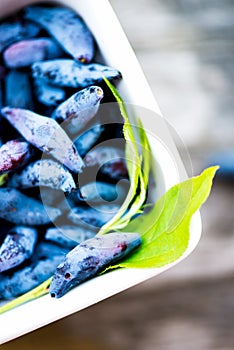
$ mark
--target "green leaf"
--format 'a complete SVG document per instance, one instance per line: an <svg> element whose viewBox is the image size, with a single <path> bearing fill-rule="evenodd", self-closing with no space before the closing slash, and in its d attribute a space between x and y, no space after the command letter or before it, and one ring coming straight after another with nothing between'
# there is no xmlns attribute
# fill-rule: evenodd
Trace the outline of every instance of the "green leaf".
<svg viewBox="0 0 234 350"><path fill-rule="evenodd" d="M133 216L141 212L144 203L146 199L149 175L151 164L151 151L146 133L141 122L138 118L134 130L129 118L126 107L121 97L115 87L105 78L103 78L114 96L119 106L124 121L123 132L126 143L125 152L126 163L127 165L130 182L130 188L127 197L116 215L99 230L98 235L104 234L112 230L118 230L124 228L129 223ZM140 152L139 154L138 145L136 141L135 133L138 133L140 144Z"/></svg>
<svg viewBox="0 0 234 350"><path fill-rule="evenodd" d="M194 177L174 186L170 189L158 200L150 212L142 215L130 222L128 226L123 229L127 232L138 232L142 237L142 246L133 254L117 265L112 266L112 268L120 267L135 268L147 268L160 267L173 262L183 255L187 248L189 243L190 233L190 224L193 214L198 210L208 197L212 186L212 181L216 172L219 167L215 166L204 170L200 176Z"/></svg>
<svg viewBox="0 0 234 350"><path fill-rule="evenodd" d="M14 299L1 307L0 308L0 314L1 314L12 309L29 301L33 300L42 296L48 294L49 285L50 285L52 278L52 277L47 280L35 288L17 298Z"/></svg>

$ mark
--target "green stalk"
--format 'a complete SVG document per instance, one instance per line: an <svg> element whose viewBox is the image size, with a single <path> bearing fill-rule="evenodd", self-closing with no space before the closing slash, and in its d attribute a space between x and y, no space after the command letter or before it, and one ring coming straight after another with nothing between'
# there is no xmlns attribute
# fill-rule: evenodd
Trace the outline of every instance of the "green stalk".
<svg viewBox="0 0 234 350"><path fill-rule="evenodd" d="M123 132L126 143L126 160L130 181L130 189L124 202L116 215L99 230L98 235L101 235L107 233L111 230L119 230L125 227L135 215L142 212L142 208L146 198L150 168L151 168L151 151L147 136L139 118L137 121L138 130L142 154L139 153L137 144L132 125L131 125L125 104L115 87L105 78L103 78L118 103L121 114L124 120ZM140 189L140 194L136 195L136 194L139 185ZM133 201L130 209L129 204ZM126 212L127 207L129 210ZM131 160L129 163L129 157Z"/></svg>
<svg viewBox="0 0 234 350"><path fill-rule="evenodd" d="M42 296L48 294L49 287L52 279L52 277L50 277L50 278L35 288L15 299L0 307L0 314L1 314L9 310L25 303L29 301L33 300Z"/></svg>

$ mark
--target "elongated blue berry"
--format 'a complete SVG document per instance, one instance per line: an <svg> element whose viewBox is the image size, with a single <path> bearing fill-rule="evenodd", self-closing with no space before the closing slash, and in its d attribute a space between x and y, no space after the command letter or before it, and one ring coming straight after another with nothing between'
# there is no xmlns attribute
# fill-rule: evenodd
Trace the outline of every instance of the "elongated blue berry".
<svg viewBox="0 0 234 350"><path fill-rule="evenodd" d="M1 174L16 170L20 168L26 164L31 157L32 155L32 151L29 143L24 141L16 140L11 140L3 144L0 148L0 174Z"/></svg>
<svg viewBox="0 0 234 350"><path fill-rule="evenodd" d="M33 104L32 91L30 83L28 74L27 73L14 70L10 71L5 80L5 105L16 108L33 109Z"/></svg>
<svg viewBox="0 0 234 350"><path fill-rule="evenodd" d="M99 108L100 102L103 97L103 90L99 87L95 86L91 86L78 92L70 97L70 98L57 107L53 114L53 118L60 123L63 123L63 127L67 130L72 134L76 134L82 130L85 126L96 114Z"/></svg>
<svg viewBox="0 0 234 350"><path fill-rule="evenodd" d="M126 165L125 156L124 151L115 147L105 146L98 146L93 149L89 151L87 155L85 156L84 160L86 167L98 166L101 173L106 175L112 178L117 180L129 177Z"/></svg>
<svg viewBox="0 0 234 350"><path fill-rule="evenodd" d="M94 53L94 42L93 37L91 33L82 19L71 9L59 7L55 8L50 8L35 6L30 6L25 9L25 13L24 17L35 22L41 26L50 33L67 52L77 60L83 63L87 63L93 59Z"/></svg>
<svg viewBox="0 0 234 350"><path fill-rule="evenodd" d="M80 135L74 142L75 145L79 153L82 157L86 155L87 153L97 141L101 135L104 130L104 126L100 124L96 124Z"/></svg>
<svg viewBox="0 0 234 350"><path fill-rule="evenodd" d="M49 187L53 189L61 190L65 192L69 192L76 187L75 183L72 176L70 172L59 163L53 160L47 159L41 159L29 164L29 165L20 172L14 174L8 184L10 186L18 188L29 188L37 186L42 186Z"/></svg>
<svg viewBox="0 0 234 350"><path fill-rule="evenodd" d="M45 239L51 241L69 249L73 249L77 244L79 244L87 239L94 237L97 233L86 226L78 225L80 226L63 225L65 226L54 227L47 229L45 236Z"/></svg>
<svg viewBox="0 0 234 350"><path fill-rule="evenodd" d="M49 38L37 38L33 39L23 40L13 44L5 50L3 57L4 57L4 61L6 66L10 68L15 68L26 67L31 65L36 62L61 57L63 53L60 47L54 41Z"/></svg>
<svg viewBox="0 0 234 350"><path fill-rule="evenodd" d="M42 79L38 78L39 79L34 79L35 94L39 102L47 106L56 106L64 100L66 95L64 89L61 88L56 86L51 85L47 83Z"/></svg>
<svg viewBox="0 0 234 350"><path fill-rule="evenodd" d="M23 262L28 259L32 256L37 239L37 231L33 228L28 227L24 226L16 226L8 233L3 242L0 248L0 272L2 272L10 269L21 264Z"/></svg>
<svg viewBox="0 0 234 350"><path fill-rule="evenodd" d="M67 250L52 244L48 243L42 242L37 247L29 265L21 269L16 271L11 275L0 275L0 299L10 299L26 293L51 277L55 271L59 263L64 260L64 257L67 252Z"/></svg>
<svg viewBox="0 0 234 350"><path fill-rule="evenodd" d="M94 202L101 202L106 201L111 202L117 200L123 200L126 195L126 194L123 188L119 186L117 187L116 185L98 181L94 181L96 182L91 182L86 184L82 186L80 186L80 195L78 196L81 201Z"/></svg>
<svg viewBox="0 0 234 350"><path fill-rule="evenodd" d="M103 82L103 76L110 80L120 78L121 76L120 72L113 68L109 67L96 63L92 63L85 65L70 59L59 59L55 60L45 61L32 64L32 70L34 78L43 78L47 82L58 86L65 87L82 88L99 83Z"/></svg>
<svg viewBox="0 0 234 350"><path fill-rule="evenodd" d="M47 224L57 219L61 215L61 211L59 209L50 207L45 207L38 201L34 199L23 194L17 190L12 188L0 188L0 218L1 218L16 224L17 225L27 225L31 226L42 225Z"/></svg>
<svg viewBox="0 0 234 350"><path fill-rule="evenodd" d="M97 236L82 243L69 252L63 262L59 264L53 277L50 287L50 294L52 297L59 298L65 294L72 288L80 284L86 280L98 274L98 272L103 271L104 269L122 259L136 248L140 246L141 242L140 236L136 233L120 233L114 232L101 236Z"/></svg>
<svg viewBox="0 0 234 350"><path fill-rule="evenodd" d="M12 108L6 107L2 109L2 115L23 135L26 140L42 151L49 154L59 161L71 170L75 172L80 172L83 166L83 162L71 140L69 138L65 132L56 121L51 118L45 117L24 109Z"/></svg>
<svg viewBox="0 0 234 350"><path fill-rule="evenodd" d="M84 207L78 206L72 209L68 215L68 217L74 224L78 225L86 223L92 227L95 228L103 226L106 222L107 222L117 213L119 209L119 205L97 205L99 206L91 207Z"/></svg>

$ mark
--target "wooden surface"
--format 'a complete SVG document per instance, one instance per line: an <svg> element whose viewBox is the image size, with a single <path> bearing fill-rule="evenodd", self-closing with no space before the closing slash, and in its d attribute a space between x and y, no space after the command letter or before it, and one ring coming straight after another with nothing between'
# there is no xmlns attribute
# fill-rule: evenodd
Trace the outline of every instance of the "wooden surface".
<svg viewBox="0 0 234 350"><path fill-rule="evenodd" d="M211 197L202 209L203 227L203 236L196 251L187 259L176 267L161 275L99 304L35 332L2 346L3 350L37 349L130 350L234 350L234 217L233 212L234 186L217 179ZM234 50L234 1L228 0L139 0L135 1L111 0L113 5L144 70L165 117L179 136L176 138L189 173L198 174L207 164L207 157L211 152L233 146L234 76L233 54ZM188 149L192 162L192 169L185 149ZM186 147L182 146L182 139Z"/></svg>

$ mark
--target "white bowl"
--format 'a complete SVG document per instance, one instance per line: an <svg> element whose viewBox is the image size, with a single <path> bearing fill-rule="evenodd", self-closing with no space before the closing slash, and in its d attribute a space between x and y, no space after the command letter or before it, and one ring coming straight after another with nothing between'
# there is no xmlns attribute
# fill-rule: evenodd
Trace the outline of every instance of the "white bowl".
<svg viewBox="0 0 234 350"><path fill-rule="evenodd" d="M185 179L186 175L184 167L162 115L135 56L112 8L107 0L62 0L56 2L74 8L84 19L96 38L101 54L105 63L120 70L123 76L123 80L117 87L127 103L139 106L141 111L148 111L140 116L146 130L150 130L149 137L157 169L159 169L157 177L157 196L167 190L173 185ZM199 213L195 213L192 221L189 247L183 256L173 263L157 269L125 269L115 270L109 273L92 279L75 288L60 299L53 299L48 295L32 301L0 315L0 343L4 343L56 320L83 309L128 288L157 275L175 265L191 253L199 241L201 233L201 222ZM38 2L34 0L1 0L0 7L1 16L11 13L25 5Z"/></svg>

